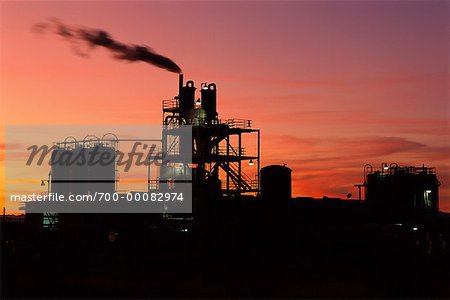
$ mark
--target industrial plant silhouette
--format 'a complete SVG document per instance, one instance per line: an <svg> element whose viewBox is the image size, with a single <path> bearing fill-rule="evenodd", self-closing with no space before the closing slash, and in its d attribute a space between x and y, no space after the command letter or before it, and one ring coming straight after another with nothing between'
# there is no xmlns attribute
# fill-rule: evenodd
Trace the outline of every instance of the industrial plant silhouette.
<svg viewBox="0 0 450 300"><path fill-rule="evenodd" d="M97 213L77 214L38 213L26 214L25 222L7 222L4 217L2 225L2 298L285 298L450 298L449 277L449 217L439 212L439 184L435 169L423 166L415 167L381 164L380 170L366 164L363 169L365 182L356 184L359 190L358 199L291 197L291 170L285 165L271 165L260 168L260 130L255 128L250 120L220 119L217 109L217 86L213 83L200 85L200 101L196 100L196 88L193 81L185 82L180 74L178 97L163 101L163 148L192 151L192 165L176 164L161 166L159 180L148 180L148 193L183 181L192 185L192 213L118 214ZM48 183L52 192L89 194L98 191L115 193L117 180L114 163L88 172L86 166L53 166ZM94 147L113 153L120 138L62 142L52 156L60 155L64 151L88 151ZM181 125L192 125L192 141L172 137L169 131ZM254 135L257 142L255 149L243 148L245 137ZM256 170L254 179L243 171L243 164L253 166ZM108 177L107 182L95 183L98 174ZM85 180L74 190L71 184L80 178Z"/></svg>

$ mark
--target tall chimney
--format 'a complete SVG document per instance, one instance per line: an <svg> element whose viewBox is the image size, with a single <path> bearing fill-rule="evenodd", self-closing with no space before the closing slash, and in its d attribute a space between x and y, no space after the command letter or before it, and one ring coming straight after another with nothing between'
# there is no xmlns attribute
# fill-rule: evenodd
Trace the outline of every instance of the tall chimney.
<svg viewBox="0 0 450 300"><path fill-rule="evenodd" d="M181 72L179 75L179 93L178 95L180 99L181 97L182 89L184 84L183 79L183 75Z"/></svg>

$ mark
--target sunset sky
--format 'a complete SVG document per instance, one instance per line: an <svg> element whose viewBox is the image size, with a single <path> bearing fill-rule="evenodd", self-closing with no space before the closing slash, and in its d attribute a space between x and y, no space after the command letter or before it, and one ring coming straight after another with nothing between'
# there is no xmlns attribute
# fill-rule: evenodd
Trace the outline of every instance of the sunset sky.
<svg viewBox="0 0 450 300"><path fill-rule="evenodd" d="M262 165L286 163L293 171L293 196L329 196L344 197L348 192L357 197L357 189L352 185L363 182L363 167L367 162L378 168L383 162L402 165L435 166L441 185L441 210L450 211L450 197L449 58L449 1L368 1L208 2L183 1L157 2L76 1L26 2L2 2L0 39L1 111L0 161L4 170L4 132L7 125L92 124L101 125L161 124L161 100L171 98L177 94L178 75L143 63L127 63L116 60L104 49L94 49L88 58L75 55L71 45L56 35L40 35L30 30L34 24L56 18L67 24L106 30L118 41L149 46L157 52L173 59L183 70L186 79L193 79L199 87L201 82L215 82L218 87L219 118L235 118L252 119L254 126L262 130ZM4 183L4 171L0 179Z"/></svg>

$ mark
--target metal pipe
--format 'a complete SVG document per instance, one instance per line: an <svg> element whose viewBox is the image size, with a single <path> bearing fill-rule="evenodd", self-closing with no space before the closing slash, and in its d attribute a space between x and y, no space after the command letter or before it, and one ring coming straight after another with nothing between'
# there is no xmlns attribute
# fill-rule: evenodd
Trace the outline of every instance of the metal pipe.
<svg viewBox="0 0 450 300"><path fill-rule="evenodd" d="M238 135L238 157L239 155L238 164L238 192L239 196L241 195L241 191L242 175L242 169L241 171L242 165L241 167L242 161L242 139L241 132L239 132Z"/></svg>
<svg viewBox="0 0 450 300"><path fill-rule="evenodd" d="M257 132L258 146L257 144L258 150L257 149L258 153L257 155L258 157L257 166L257 176L258 176L257 180L257 184L258 194L260 193L260 131L258 128Z"/></svg>
<svg viewBox="0 0 450 300"><path fill-rule="evenodd" d="M150 157L147 162L148 163L147 178L147 192L150 192L151 186L151 164Z"/></svg>
<svg viewBox="0 0 450 300"><path fill-rule="evenodd" d="M179 75L179 92L178 96L181 97L181 93L184 83L183 75L181 72Z"/></svg>

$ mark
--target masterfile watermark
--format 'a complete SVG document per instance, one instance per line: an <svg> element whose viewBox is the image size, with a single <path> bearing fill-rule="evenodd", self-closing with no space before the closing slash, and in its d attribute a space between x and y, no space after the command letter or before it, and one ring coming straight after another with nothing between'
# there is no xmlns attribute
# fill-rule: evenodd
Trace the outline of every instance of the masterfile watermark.
<svg viewBox="0 0 450 300"><path fill-rule="evenodd" d="M152 164L156 166L160 166L171 162L166 159L166 153L160 150L158 152L156 144L148 144L140 142L134 142L131 151L125 153L119 150L115 150L114 153L103 151L98 147L93 147L91 151L66 152L59 156L52 155L53 152L61 149L59 146L53 145L49 147L48 145L32 145L25 149L29 151L29 156L25 163L28 167L34 164L41 165L47 162L50 166L54 165L69 166L73 165L82 166L82 165L93 166L97 165L106 166L115 163L119 166L124 166L124 171L129 172L133 164L137 166L147 166Z"/></svg>
<svg viewBox="0 0 450 300"><path fill-rule="evenodd" d="M10 195L10 201L15 202L76 202L103 202L101 201L110 202L108 201L116 202L120 200L133 201L140 202L138 201L147 202L147 201L154 202L167 202L184 201L184 197L183 193L173 192L168 192L164 193L160 192L136 193L107 193L95 192L94 194L80 195L71 194L67 196L63 194L51 193L45 195L41 194L18 194Z"/></svg>

